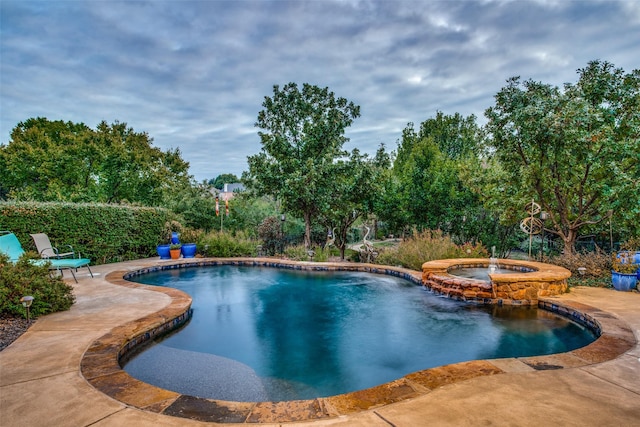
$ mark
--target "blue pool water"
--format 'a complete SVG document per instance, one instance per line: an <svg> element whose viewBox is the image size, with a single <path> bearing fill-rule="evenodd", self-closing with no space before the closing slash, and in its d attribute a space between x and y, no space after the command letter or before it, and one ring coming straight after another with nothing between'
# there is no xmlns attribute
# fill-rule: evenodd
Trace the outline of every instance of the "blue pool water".
<svg viewBox="0 0 640 427"><path fill-rule="evenodd" d="M449 274L460 277L480 280L491 281L489 276L490 270L486 267L465 267L463 268L459 268L453 269L448 271ZM496 268L492 273L499 274L515 274L522 272L518 270L504 268Z"/></svg>
<svg viewBox="0 0 640 427"><path fill-rule="evenodd" d="M294 400L334 395L366 388L397 379L411 372L452 363L471 360L548 354L568 351L586 345L596 339L591 331L564 318L536 308L484 307L466 304L437 296L406 280L390 276L344 272L308 272L256 267L219 266L170 270L138 276L135 281L180 289L193 296L193 317L185 327L153 344L130 359L124 367L129 374L143 381L184 394L215 399L239 401Z"/></svg>

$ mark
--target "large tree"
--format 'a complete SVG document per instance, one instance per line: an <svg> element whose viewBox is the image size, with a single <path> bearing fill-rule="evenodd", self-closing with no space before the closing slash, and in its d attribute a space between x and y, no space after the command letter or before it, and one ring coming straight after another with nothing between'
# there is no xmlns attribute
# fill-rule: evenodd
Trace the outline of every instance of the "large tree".
<svg viewBox="0 0 640 427"><path fill-rule="evenodd" d="M417 132L411 123L404 129L393 168L400 186L398 195L400 208L409 214L410 223L420 228L439 228L449 233L457 232L463 219L478 201L476 197L460 176L461 168L478 160L479 128L475 121L475 116L464 117L459 114L448 115L438 112L435 117L424 121Z"/></svg>
<svg viewBox="0 0 640 427"><path fill-rule="evenodd" d="M92 132L86 125L60 121L50 121L44 118L38 118L19 123L13 130L8 145L0 144L0 198L27 199L43 201L76 199L81 193L90 198L95 192L91 179L91 172L96 166L96 156L90 154L95 151Z"/></svg>
<svg viewBox="0 0 640 427"><path fill-rule="evenodd" d="M173 189L189 186L188 163L182 160L179 150L162 151L152 146L152 139L145 133L136 132L124 123L108 124L102 121L94 131L82 123L51 121L45 118L32 118L18 124L13 130L8 145L0 144L0 197L44 201L98 202L115 203L125 201L150 205L159 205L163 203L163 198Z"/></svg>
<svg viewBox="0 0 640 427"><path fill-rule="evenodd" d="M261 153L248 157L249 171L242 177L260 193L273 195L282 201L284 209L304 219L305 225L304 243L307 248L311 246L311 229L312 219L325 209L332 198L336 196L332 191L332 171L336 160L343 158L348 154L343 150L343 144L348 140L344 135L345 130L360 113L360 107L342 97L337 97L327 88L322 88L304 83L301 91L295 83L289 83L281 89L277 84L273 88L273 97L266 97L262 105L264 109L259 112L256 126L263 130L259 132L262 145Z"/></svg>
<svg viewBox="0 0 640 427"><path fill-rule="evenodd" d="M330 198L324 209L320 214L320 221L332 234L335 246L339 249L341 258L344 260L348 234L352 225L361 217L374 212L374 203L381 191L381 177L384 171L389 168L390 162L384 148L380 147L373 159L355 149L351 153L348 159L341 159L334 163L332 174L331 190L334 197Z"/></svg>
<svg viewBox="0 0 640 427"><path fill-rule="evenodd" d="M403 167L417 143L427 138L431 138L433 142L446 157L453 160L458 160L477 155L480 143L480 129L477 124L475 114L465 117L458 113L449 116L438 110L435 117L428 119L421 123L418 132L415 131L413 123L409 123L403 131L401 140L399 144L397 156L394 168Z"/></svg>
<svg viewBox="0 0 640 427"><path fill-rule="evenodd" d="M382 217L391 223L399 223L404 219L404 224L420 229L439 229L450 235L457 242L480 242L489 247L494 246L504 255L513 245L514 228L499 225L497 210L484 207L482 194L470 179L481 166L482 133L474 115L465 117L457 113L450 115L438 112L435 116L421 123L417 131L411 122L403 131L394 163L392 179L386 182L391 186L384 193L385 204L376 208Z"/></svg>
<svg viewBox="0 0 640 427"><path fill-rule="evenodd" d="M548 231L563 239L565 252L572 252L581 228L605 220L610 209L617 215L628 219L640 217L640 69L627 74L608 62L592 61L584 68L578 70L579 79L576 84L565 84L563 89L531 80L521 81L519 77L509 79L506 86L495 96L496 104L486 110L488 138L486 142L488 150L493 155L500 172L491 175L496 178L487 194L491 194L512 218L525 215L523 209L533 199L550 215Z"/></svg>

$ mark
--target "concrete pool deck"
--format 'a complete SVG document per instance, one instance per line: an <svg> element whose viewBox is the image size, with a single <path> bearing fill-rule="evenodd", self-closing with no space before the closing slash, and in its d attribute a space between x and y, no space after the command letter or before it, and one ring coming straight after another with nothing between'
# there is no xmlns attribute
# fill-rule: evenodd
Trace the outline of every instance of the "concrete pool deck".
<svg viewBox="0 0 640 427"><path fill-rule="evenodd" d="M295 422L289 425L304 426L415 426L426 425L449 426L502 425L526 426L553 425L574 426L640 426L640 292L625 293L602 288L573 288L570 293L546 300L582 308L601 324L606 336L595 346L568 353L537 358L507 359L471 362L428 370L432 375L410 375L412 387L420 392L406 398L352 412L348 411L314 421ZM78 274L78 284L73 283L77 300L71 310L42 317L21 337L0 353L0 426L205 426L214 424L161 414L158 408L139 409L108 396L92 385L82 374L81 366L85 353L95 342L115 329L166 309L173 302L170 295L137 287L126 287L108 282L105 276L116 271L129 271L166 264L156 258L92 267L95 279ZM149 398L143 390L118 390L132 400ZM287 421L275 413L275 422L261 422L265 426L279 426ZM494 372L490 375L474 375L489 366ZM291 402L291 420L297 420L296 413L296 404ZM368 399L367 390L358 397ZM335 406L340 406L341 400L333 400Z"/></svg>

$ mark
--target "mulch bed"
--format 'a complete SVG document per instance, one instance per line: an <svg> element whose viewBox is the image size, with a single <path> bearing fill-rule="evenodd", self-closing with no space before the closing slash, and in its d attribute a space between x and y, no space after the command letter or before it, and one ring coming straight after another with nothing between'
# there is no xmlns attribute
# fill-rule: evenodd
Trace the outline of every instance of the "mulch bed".
<svg viewBox="0 0 640 427"><path fill-rule="evenodd" d="M8 346L25 332L27 331L29 327L36 322L32 319L28 322L23 316L18 316L6 314L0 314L0 351L1 351Z"/></svg>

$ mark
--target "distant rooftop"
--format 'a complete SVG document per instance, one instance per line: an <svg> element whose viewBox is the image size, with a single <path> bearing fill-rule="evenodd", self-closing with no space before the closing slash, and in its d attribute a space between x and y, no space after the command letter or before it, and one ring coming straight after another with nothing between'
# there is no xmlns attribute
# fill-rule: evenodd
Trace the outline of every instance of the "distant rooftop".
<svg viewBox="0 0 640 427"><path fill-rule="evenodd" d="M227 193L240 192L245 190L244 184L240 183L225 183L224 185L223 192Z"/></svg>

